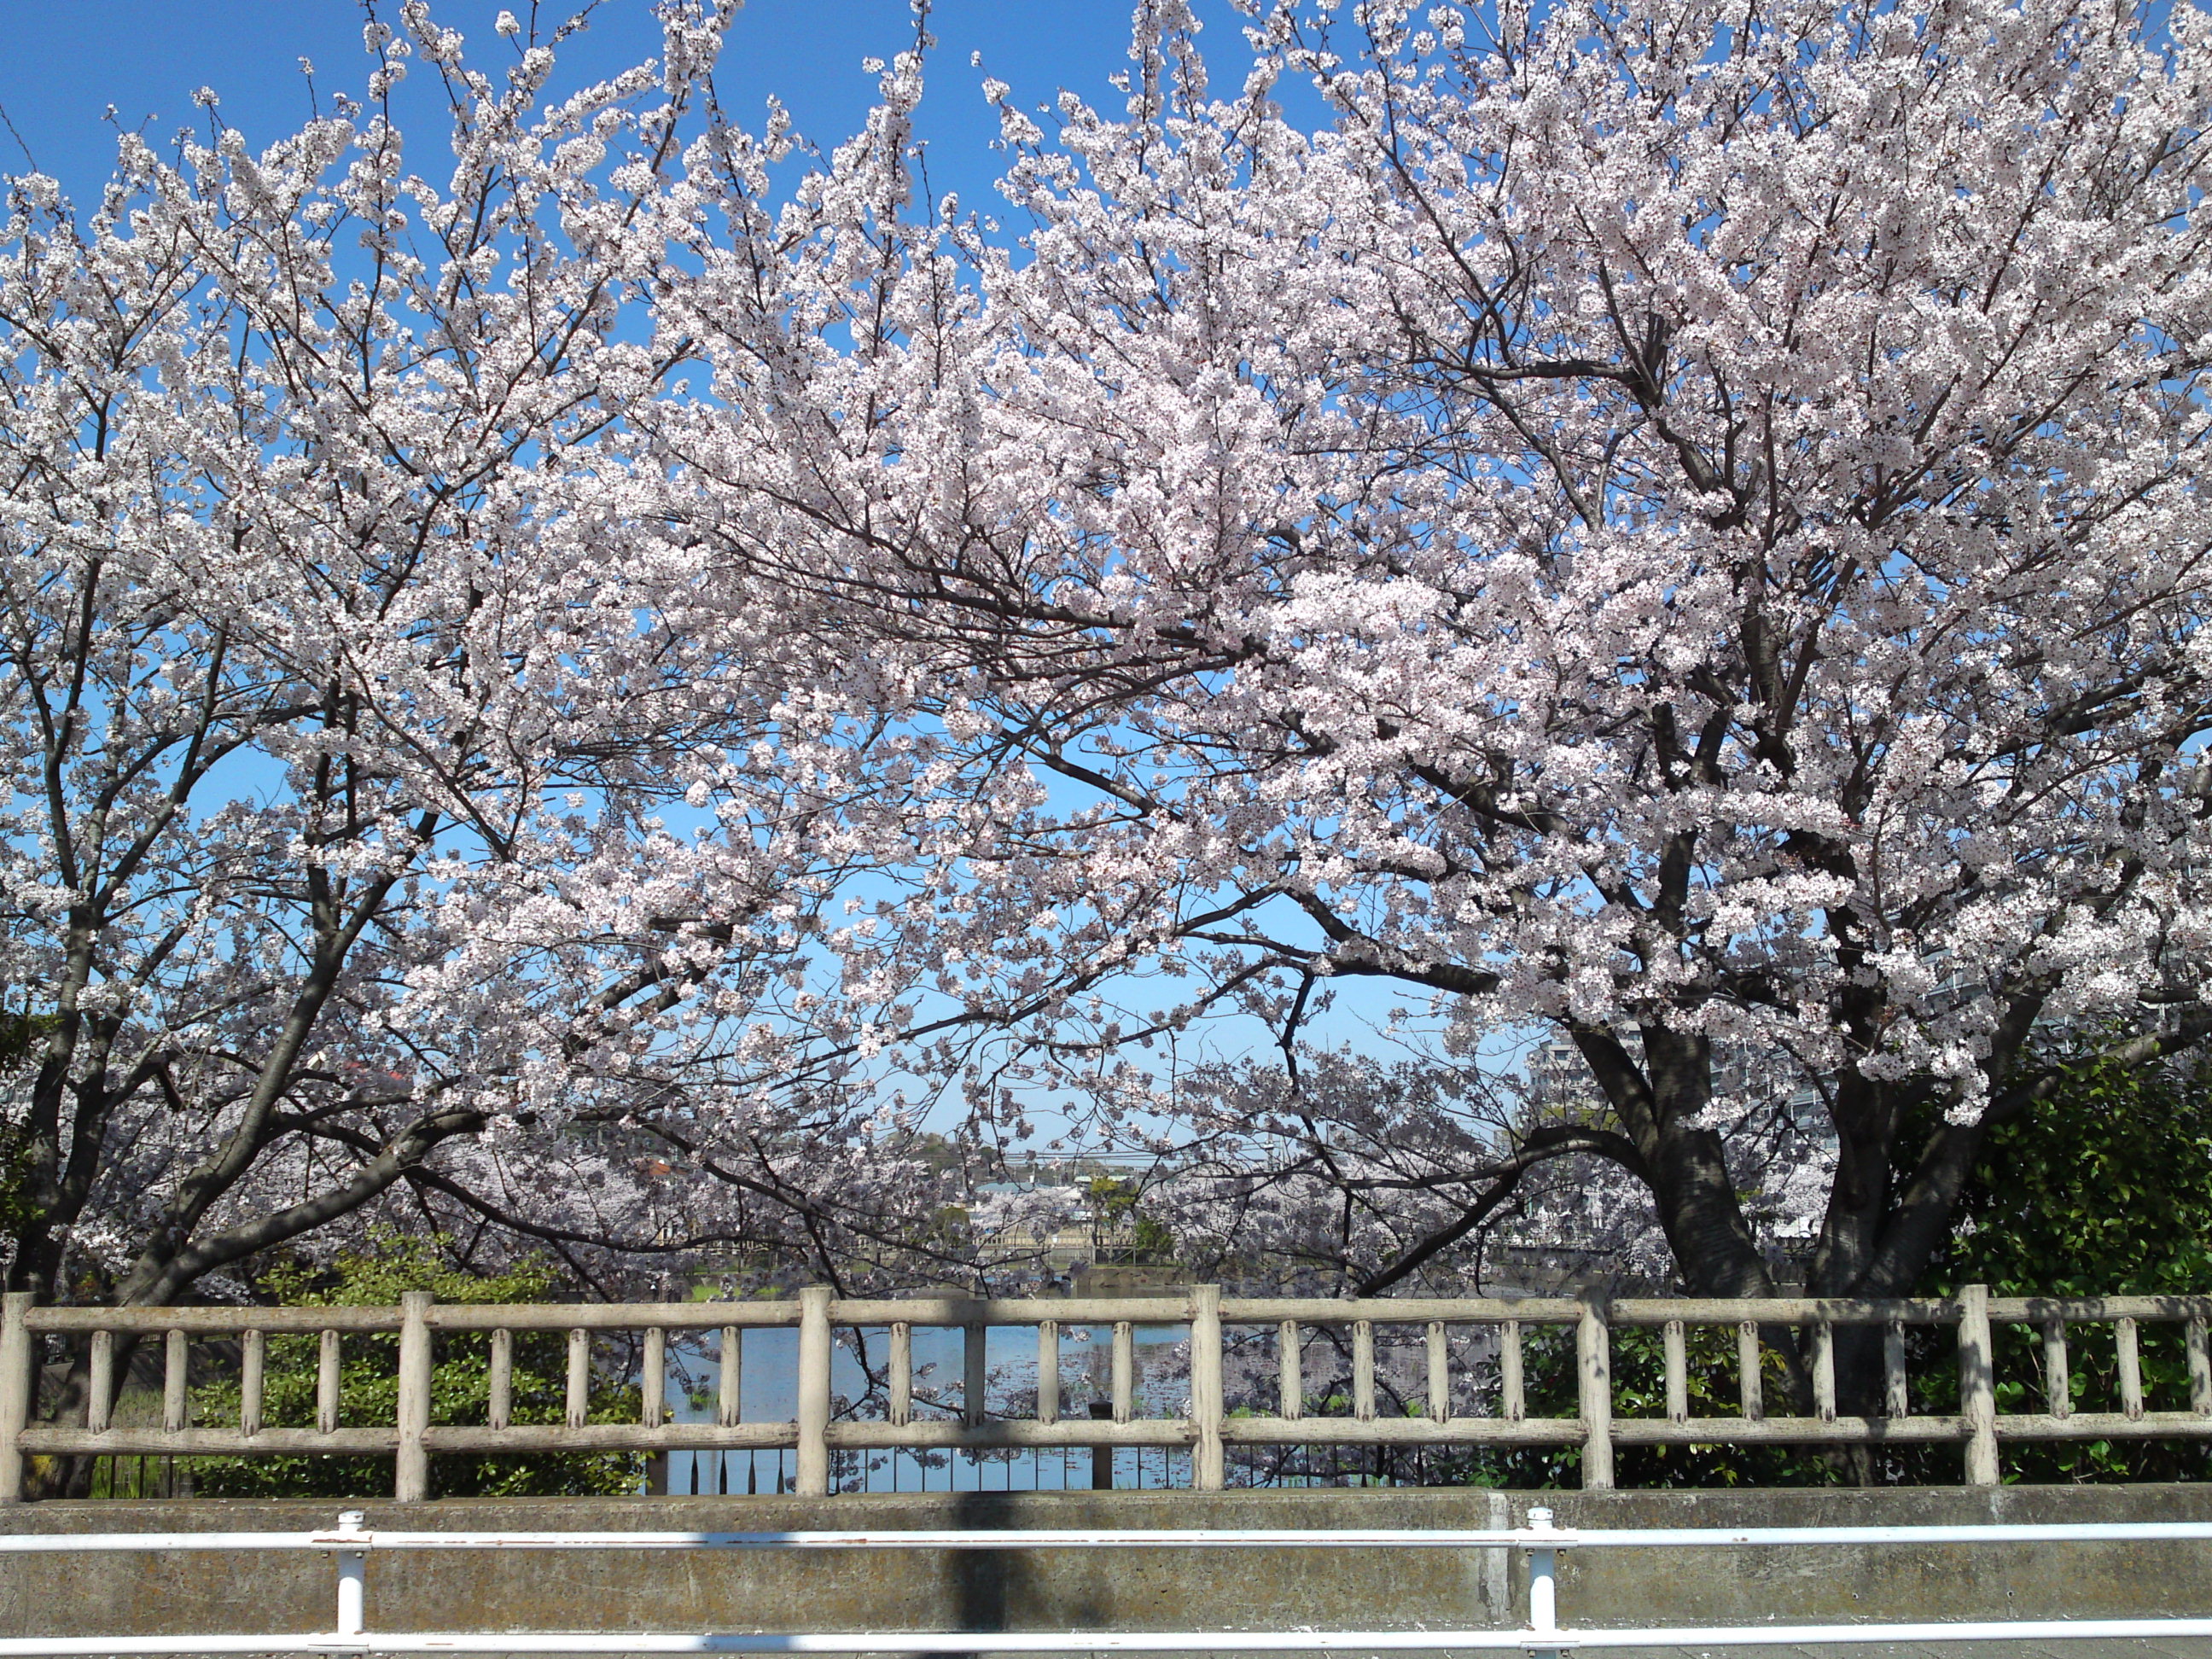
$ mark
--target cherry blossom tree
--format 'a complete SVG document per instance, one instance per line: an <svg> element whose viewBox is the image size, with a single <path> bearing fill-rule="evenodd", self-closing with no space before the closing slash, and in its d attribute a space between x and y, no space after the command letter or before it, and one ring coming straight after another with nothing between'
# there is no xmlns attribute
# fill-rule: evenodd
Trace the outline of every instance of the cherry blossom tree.
<svg viewBox="0 0 2212 1659"><path fill-rule="evenodd" d="M1648 1195L1682 1284L1704 1294L1770 1291L1770 1259L1730 1173L1731 1141L1784 1091L1813 1091L1835 1140L1809 1203L1817 1292L1892 1295L1914 1287L1991 1126L2034 1113L2057 1088L2043 1038L2110 1032L2109 1054L2150 1065L2204 1034L2208 504L2202 380L2212 326L2201 157L2212 43L2196 9L1989 0L1912 7L1643 0L1486 8L1253 6L1249 75L1217 97L1182 3L1140 4L1122 115L1063 94L1048 134L998 83L1016 245L951 203L918 204L905 126L921 88L915 57L890 66L876 125L779 227L741 168L719 195L731 234L667 304L714 365L713 398L655 408L672 539L708 554L701 600L732 616L774 587L793 629L872 641L866 681L818 690L817 728L847 723L847 769L927 797L947 846L921 927L846 941L848 958L938 998L961 1042L916 1042L913 1063L964 1074L980 1112L1006 1124L1053 1089L1150 1134L1188 1104L1182 1054L1217 1012L1267 1018L1291 1050L1321 996L1356 980L1442 1006L1462 1051L1499 1032L1562 1030L1587 1065L1604 1110L1556 1142L1468 1143L1448 1170L1449 1231L1550 1153L1602 1158ZM864 713L902 734L882 766L860 752Z"/></svg>
<svg viewBox="0 0 2212 1659"><path fill-rule="evenodd" d="M12 1036L5 1142L9 1285L48 1297L167 1303L252 1256L370 1215L503 1232L604 1270L622 1253L762 1243L813 1255L936 1214L946 1177L820 1061L801 1078L776 1064L809 912L866 857L791 777L803 751L745 758L794 670L769 627L703 635L665 605L683 586L629 535L630 407L665 391L690 347L652 315L723 20L697 7L670 8L661 62L554 97L552 42L520 38L503 76L465 64L459 39L414 3L368 26L368 91L256 154L205 94L206 131L164 154L126 134L112 184L82 219L44 177L12 179L0 242L0 704L9 759L0 859L0 968ZM442 178L403 146L394 104L410 68L449 116ZM678 829L713 781L723 817ZM671 1098L708 1058L718 1093Z"/></svg>
<svg viewBox="0 0 2212 1659"><path fill-rule="evenodd" d="M16 181L3 252L8 714L21 752L4 848L5 979L33 1067L11 1120L16 1282L53 1294L79 1261L139 1301L398 1197L566 1249L778 1239L820 1261L973 1267L968 1245L930 1239L959 1158L1024 1141L1043 1109L1212 1159L1215 1203L1270 1194L1283 1237L1349 1199L1334 1269L1376 1289L1405 1281L1547 1180L1640 1194L1686 1285L1725 1295L1770 1290L1773 1229L1810 1225L1816 1291L1881 1295L1914 1285L1990 1131L2051 1098L2051 1035L2153 1065L2205 1031L2203 369L2211 330L2198 155L2211 47L2197 13L1975 0L1915 10L1639 1L1486 9L1255 4L1243 82L1217 97L1180 0L1146 0L1118 115L1063 95L1049 134L997 82L1010 226L926 191L915 128L927 35L889 65L865 130L811 160L778 111L749 133L713 93L719 17L672 7L661 64L549 103L550 52L524 39L501 85L418 4L384 33L368 97L257 156L219 122L169 160L128 142L116 187L81 228L42 179ZM1455 1065L1502 1033L1565 1032L1603 1109L1482 1124L1304 1041L1347 983L1440 1010ZM434 184L404 161L391 97L410 65L449 102L454 168ZM1810 1094L1835 1143L1741 1197L1782 1097ZM1222 1064L1215 1019L1263 1020L1296 1068L1268 1080ZM926 1133L960 1090L956 1159Z"/></svg>

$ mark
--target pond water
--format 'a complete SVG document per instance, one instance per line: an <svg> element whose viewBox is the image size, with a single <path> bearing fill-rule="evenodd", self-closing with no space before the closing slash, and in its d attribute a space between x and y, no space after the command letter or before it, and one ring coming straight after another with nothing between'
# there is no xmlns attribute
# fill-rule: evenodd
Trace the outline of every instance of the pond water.
<svg viewBox="0 0 2212 1659"><path fill-rule="evenodd" d="M832 1461L839 1490L854 1492L1088 1489L1093 1483L1093 1453L1088 1449L1009 1449L979 1451L882 1451L841 1454ZM670 1453L668 1478L671 1492L777 1492L789 1490L795 1477L795 1454L788 1449ZM743 1333L741 1421L789 1421L795 1414L798 1332L787 1328ZM1133 1326L1135 1415L1180 1418L1188 1405L1187 1328ZM843 1332L833 1353L831 1382L835 1419L883 1420L887 1413L884 1375L889 1351L889 1329L880 1327ZM912 1331L913 1401L916 1420L956 1418L962 1409L964 1331L956 1328L915 1327ZM1034 1411L1037 1384L1037 1340L1030 1327L993 1327L986 1332L986 1411L991 1417L1028 1416ZM1068 1326L1060 1332L1060 1414L1065 1420L1088 1417L1091 1401L1110 1400L1111 1326ZM714 1421L720 1378L716 1340L679 1341L671 1334L666 1411L673 1422ZM1120 1448L1113 1452L1115 1485L1126 1487L1187 1485L1188 1454L1168 1449Z"/></svg>

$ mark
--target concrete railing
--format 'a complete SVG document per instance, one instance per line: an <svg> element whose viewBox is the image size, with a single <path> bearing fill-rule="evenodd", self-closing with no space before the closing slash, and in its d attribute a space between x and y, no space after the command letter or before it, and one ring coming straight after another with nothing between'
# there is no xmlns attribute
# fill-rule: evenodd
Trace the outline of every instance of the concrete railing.
<svg viewBox="0 0 2212 1659"><path fill-rule="evenodd" d="M1996 1485L2006 1441L2212 1436L2211 1297L1994 1298L1978 1285L1948 1299L1234 1298L1202 1285L1176 1295L1132 1298L840 1298L819 1286L787 1300L621 1304L441 1304L417 1291L392 1308L45 1308L15 1292L0 1299L0 1501L15 1501L27 1456L116 1454L246 1456L330 1453L393 1456L398 1500L425 1498L431 1454L795 1449L798 1494L825 1495L837 1452L1163 1446L1188 1452L1194 1488L1220 1490L1227 1444L1577 1447L1585 1487L1611 1488L1616 1445L1957 1443L1969 1485ZM489 1334L489 1408L483 1424L432 1423L433 1344L444 1333ZM744 1422L739 1390L744 1332L765 1327L797 1330L794 1416L787 1421ZM1133 1331L1142 1325L1188 1327L1189 1401L1181 1418L1139 1418L1134 1408ZM566 1421L537 1425L510 1421L513 1341L518 1333L566 1333ZM366 1334L398 1338L397 1406L388 1424L339 1422L342 1345ZM887 1332L886 1410L880 1420L835 1420L831 1360L839 1328ZM313 1427L264 1423L265 1342L280 1334L319 1337L317 1412ZM1110 1416L1063 1420L1060 1413L1063 1328L1112 1328ZM1036 1406L1027 1417L990 1419L985 1406L986 1337L993 1327L1034 1328L1038 1354ZM635 1424L588 1423L593 1335L610 1332L641 1337L642 1407ZM1224 1402L1224 1329L1273 1328L1279 1366L1273 1414L1229 1413ZM964 1332L962 1408L956 1419L922 1419L915 1413L912 1333L919 1326ZM1577 1411L1572 1417L1528 1414L1523 1338L1530 1328L1572 1328ZM667 1340L696 1334L720 1344L720 1395L713 1422L666 1420ZM1384 1415L1376 1408L1376 1327L1421 1327L1429 1387L1422 1415ZM1616 1415L1613 1334L1624 1328L1660 1331L1666 1408L1661 1415ZM237 1340L240 1413L235 1426L191 1425L190 1345L195 1338ZM2035 1414L1997 1411L1992 1328L2004 1324L2040 1332L2046 1409ZM1351 1415L1307 1416L1300 1332L1309 1326L1349 1331ZM1908 1326L1950 1328L1958 1357L1955 1410L1914 1413L1906 1382ZM1719 1327L1735 1337L1738 1413L1695 1417L1690 1412L1688 1332ZM40 1344L57 1335L82 1342L88 1381L81 1422L43 1423L34 1411ZM1881 1331L1884 1387L1878 1416L1838 1411L1835 1333L1849 1327ZM2186 1411L2146 1410L2138 1334L2145 1323L2182 1328L2191 1401ZM2068 1332L2082 1325L2110 1327L2119 1411L2072 1411ZM159 1423L115 1422L118 1340L162 1342L163 1409ZM1494 1345L1495 1392L1486 1415L1454 1413L1449 1331L1484 1327ZM1763 1336L1800 1329L1810 1415L1769 1415L1762 1381Z"/></svg>

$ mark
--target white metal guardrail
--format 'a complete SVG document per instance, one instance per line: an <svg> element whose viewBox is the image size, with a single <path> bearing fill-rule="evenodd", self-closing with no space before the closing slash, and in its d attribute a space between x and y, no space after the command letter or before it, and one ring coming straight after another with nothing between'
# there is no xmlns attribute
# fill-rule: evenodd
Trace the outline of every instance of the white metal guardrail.
<svg viewBox="0 0 2212 1659"><path fill-rule="evenodd" d="M0 1656L72 1656L307 1653L358 1655L429 1653L867 1653L1262 1652L1481 1650L1541 1653L1639 1648L2212 1638L2212 1617L1607 1628L1559 1624L1555 1568L1563 1550L2212 1541L2212 1522L2108 1523L1810 1528L1557 1529L1549 1510L1533 1508L1526 1528L1506 1530L1098 1530L707 1532L503 1532L367 1530L361 1512L345 1512L331 1531L49 1534L0 1537L0 1553L317 1551L335 1557L336 1622L329 1632L0 1638ZM982 1632L876 1631L843 1633L389 1632L368 1629L365 1560L371 1551L700 1551L1158 1549L1510 1549L1527 1560L1528 1622L1523 1629Z"/></svg>

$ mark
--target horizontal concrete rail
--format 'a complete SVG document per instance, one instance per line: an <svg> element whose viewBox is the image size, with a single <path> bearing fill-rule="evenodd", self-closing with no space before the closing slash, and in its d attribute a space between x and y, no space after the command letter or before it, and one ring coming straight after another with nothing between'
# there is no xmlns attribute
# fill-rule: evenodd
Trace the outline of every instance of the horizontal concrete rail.
<svg viewBox="0 0 2212 1659"><path fill-rule="evenodd" d="M1134 1298L840 1298L817 1286L788 1299L623 1304L442 1305L418 1292L391 1308L39 1308L21 1294L0 1298L0 1502L15 1501L27 1455L391 1455L400 1501L424 1498L433 1453L708 1452L792 1449L800 1495L828 1493L835 1455L890 1450L1163 1447L1187 1451L1194 1489L1220 1489L1227 1446L1577 1447L1585 1486L1611 1487L1616 1445L1957 1443L1969 1485L1996 1483L2002 1444L2091 1438L2212 1437L2211 1297L1992 1298L1977 1285L1952 1298L1235 1298L1201 1285L1180 1293ZM432 1344L459 1334L489 1334L489 1408L483 1425L431 1423ZM512 1344L526 1333L562 1333L567 1357L565 1422L528 1425L511 1421ZM746 1330L796 1330L795 1416L781 1421L744 1421L738 1385ZM1189 1406L1179 1417L1140 1417L1134 1395L1133 1332L1143 1325L1188 1328ZM338 1378L346 1341L397 1337L398 1390L391 1422L341 1425ZM1111 1396L1106 1420L1060 1419L1062 1330L1083 1325L1112 1328ZM313 1335L319 1340L314 1425L267 1425L264 1382L269 1340ZM884 1333L886 1409L881 1419L840 1418L831 1395L831 1362L838 1331ZM985 1410L987 1333L1010 1325L1036 1332L1038 1388L1029 1416L993 1419ZM1223 1383L1224 1330L1259 1327L1273 1336L1279 1372L1273 1414L1229 1413ZM670 1334L718 1342L722 1386L713 1423L665 1421ZM587 1423L594 1341L611 1333L637 1337L643 1407L635 1425ZM1531 1326L1572 1331L1577 1411L1572 1417L1528 1414L1524 1335ZM238 1341L240 1413L234 1427L191 1425L189 1375L193 1339ZM961 1406L956 1417L917 1414L911 1333L919 1327L963 1331ZM1389 1415L1377 1409L1376 1331L1419 1328L1429 1386L1420 1414ZM1664 1413L1616 1416L1613 1333L1625 1328L1661 1333ZM1916 1413L1908 1385L1906 1331L1949 1328L1959 1355L1955 1410ZM1701 1328L1734 1334L1738 1410L1732 1415L1692 1414L1688 1334ZM1997 1412L1991 1334L2003 1325L2040 1337L2044 1411ZM1310 1415L1301 1353L1304 1331L1325 1326L1347 1341L1352 1369L1349 1415ZM87 1370L86 1404L77 1423L34 1421L33 1375L44 1343L66 1344ZM1838 1412L1835 1333L1870 1328L1881 1333L1880 1414ZM2144 1397L2140 1332L2150 1324L2179 1327L2186 1358L2189 1409L2150 1410ZM2082 1327L2108 1328L2118 1410L2074 1412L2068 1341ZM1449 1333L1472 1326L1489 1333L1498 1383L1486 1415L1454 1412ZM119 1353L157 1340L162 1346L163 1407L158 1424L113 1421ZM1792 1346L1806 1396L1791 1415L1769 1413L1762 1376L1764 1355L1779 1342Z"/></svg>

